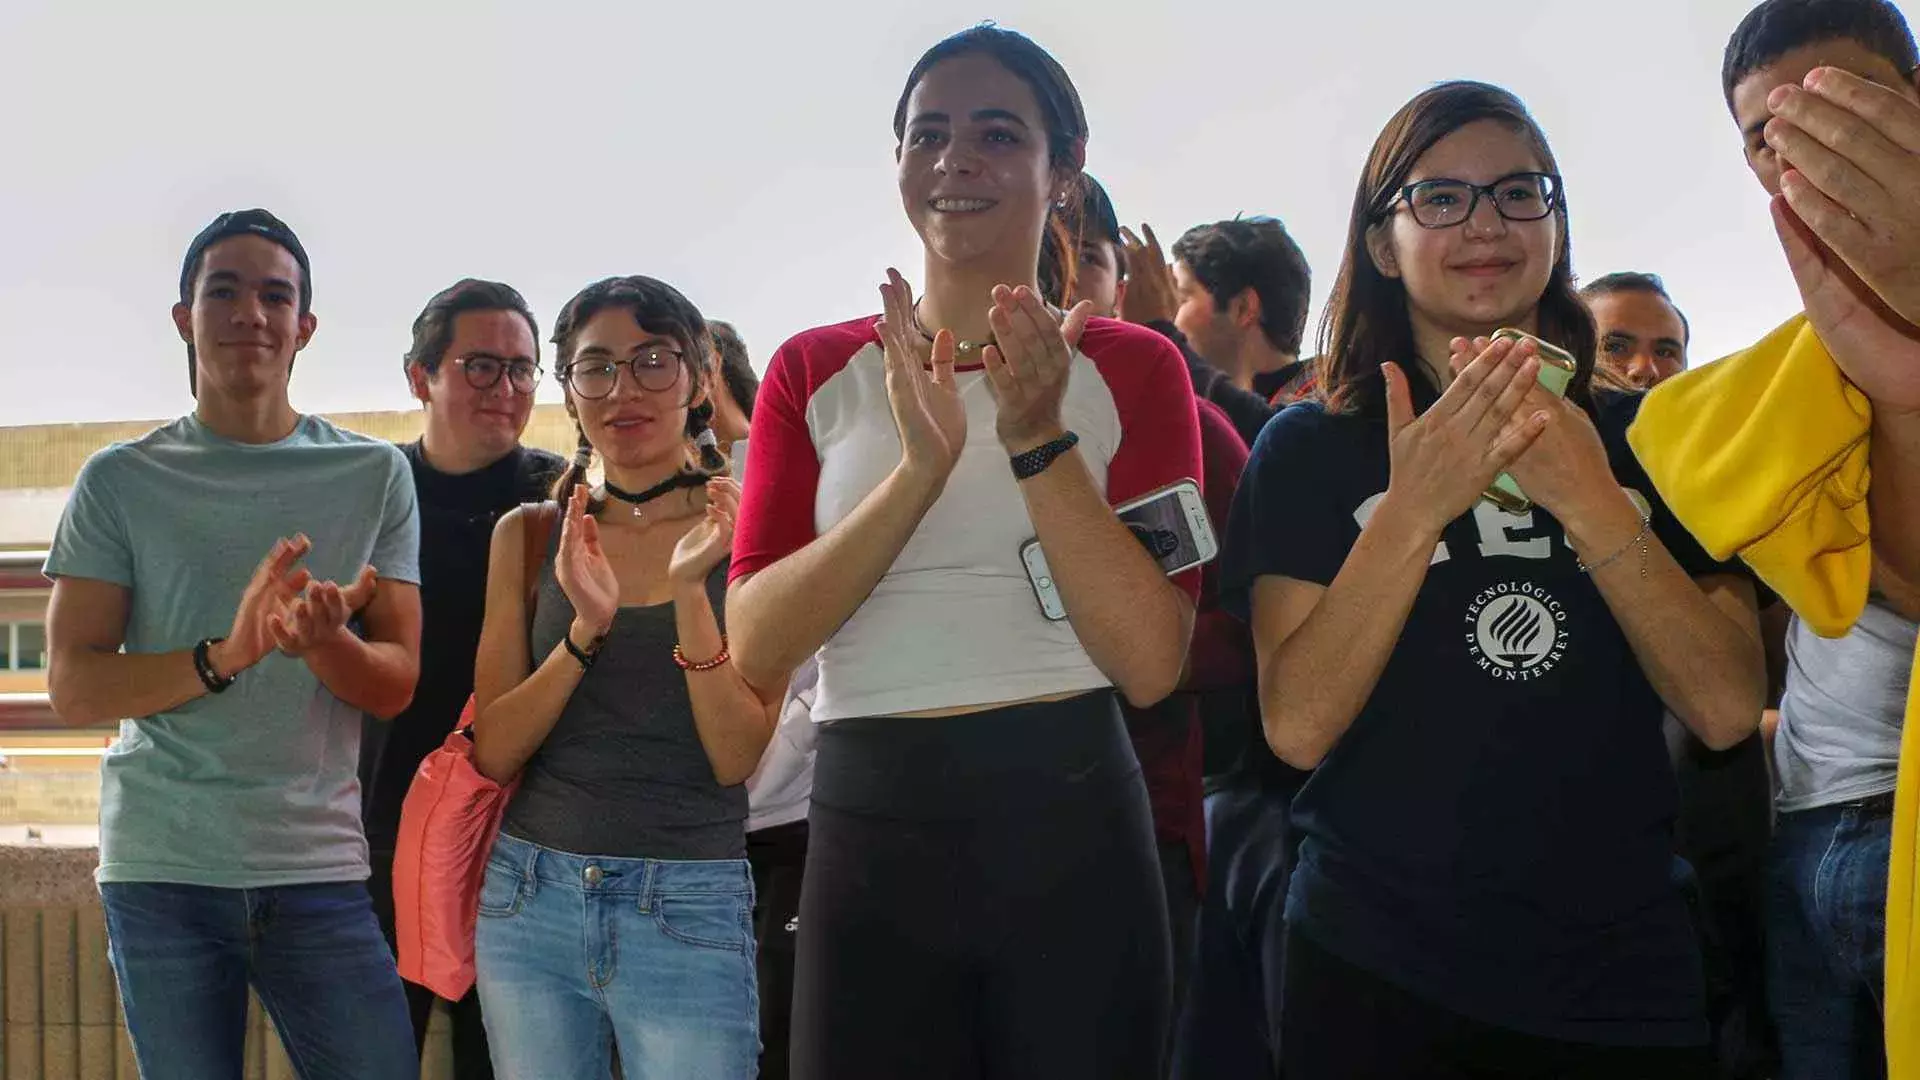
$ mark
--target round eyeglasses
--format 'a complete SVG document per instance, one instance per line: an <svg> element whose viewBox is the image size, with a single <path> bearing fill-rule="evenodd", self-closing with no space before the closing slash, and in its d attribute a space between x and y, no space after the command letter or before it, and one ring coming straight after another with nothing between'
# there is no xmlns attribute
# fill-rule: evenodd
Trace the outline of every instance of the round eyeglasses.
<svg viewBox="0 0 1920 1080"><path fill-rule="evenodd" d="M664 348L651 348L636 354L627 360L615 360L610 357L589 357L576 360L562 371L562 381L576 396L590 400L604 399L614 392L621 369L626 368L632 381L642 390L657 393L671 390L679 383L684 360L680 352Z"/></svg>
<svg viewBox="0 0 1920 1080"><path fill-rule="evenodd" d="M492 390L505 376L513 391L525 395L533 393L543 373L538 362L523 359L508 360L485 354L474 354L454 359L453 364L461 369L469 386L478 391Z"/></svg>
<svg viewBox="0 0 1920 1080"><path fill-rule="evenodd" d="M1447 178L1431 179L1402 187L1400 194L1418 225L1431 229L1455 227L1469 220L1483 196L1488 197L1502 219L1519 222L1540 220L1551 214L1563 198L1560 176L1539 172L1521 172L1503 177L1486 186Z"/></svg>

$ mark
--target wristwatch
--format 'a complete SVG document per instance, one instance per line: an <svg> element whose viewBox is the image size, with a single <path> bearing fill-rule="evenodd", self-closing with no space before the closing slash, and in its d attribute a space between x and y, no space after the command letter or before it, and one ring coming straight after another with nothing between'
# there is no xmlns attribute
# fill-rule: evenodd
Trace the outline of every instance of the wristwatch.
<svg viewBox="0 0 1920 1080"><path fill-rule="evenodd" d="M1036 476L1047 469L1053 462L1076 446L1079 440L1077 433L1068 431L1060 437L1042 445L1011 457L1010 462L1016 480L1022 481Z"/></svg>

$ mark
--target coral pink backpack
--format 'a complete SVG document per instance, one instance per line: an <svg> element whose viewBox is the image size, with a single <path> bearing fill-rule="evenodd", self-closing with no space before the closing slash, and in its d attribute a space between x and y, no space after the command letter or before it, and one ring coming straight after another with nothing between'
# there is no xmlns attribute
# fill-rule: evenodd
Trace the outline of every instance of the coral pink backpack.
<svg viewBox="0 0 1920 1080"><path fill-rule="evenodd" d="M454 1002L463 998L475 983L474 943L478 901L487 861L505 809L519 781L517 777L502 786L482 775L472 763L474 702L470 697L455 727L441 747L426 755L403 801L393 872L397 957L400 976ZM533 612L532 599L558 507L553 502L528 506L524 559L529 621Z"/></svg>

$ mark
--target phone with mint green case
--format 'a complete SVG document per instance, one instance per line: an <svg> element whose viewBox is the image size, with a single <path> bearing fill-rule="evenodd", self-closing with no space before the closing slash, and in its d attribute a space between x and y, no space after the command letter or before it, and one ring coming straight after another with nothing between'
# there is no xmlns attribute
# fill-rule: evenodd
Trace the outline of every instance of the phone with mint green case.
<svg viewBox="0 0 1920 1080"><path fill-rule="evenodd" d="M1577 365L1572 355L1567 351L1517 329L1503 328L1492 334L1493 340L1510 339L1515 341L1528 340L1533 341L1540 361L1537 378L1540 385L1556 397L1562 397L1577 371ZM1525 513L1533 505L1510 474L1501 473L1482 496L1505 512L1515 514Z"/></svg>

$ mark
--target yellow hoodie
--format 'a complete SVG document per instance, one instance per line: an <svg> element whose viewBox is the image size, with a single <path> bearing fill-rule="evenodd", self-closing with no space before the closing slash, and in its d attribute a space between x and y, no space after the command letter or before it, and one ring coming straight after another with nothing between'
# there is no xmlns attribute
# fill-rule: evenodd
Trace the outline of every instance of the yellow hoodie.
<svg viewBox="0 0 1920 1080"><path fill-rule="evenodd" d="M1739 556L1817 633L1831 638L1846 634L1866 603L1872 564L1868 508L1870 403L1842 374L1803 317L1798 315L1752 348L1667 381L1648 396L1629 435L1629 443L1669 507L1714 558ZM1886 920L1886 1040L1891 1080L1920 1080L1920 941L1913 933L1920 906L1915 877L1920 831L1920 678L1910 688L1895 803Z"/></svg>

